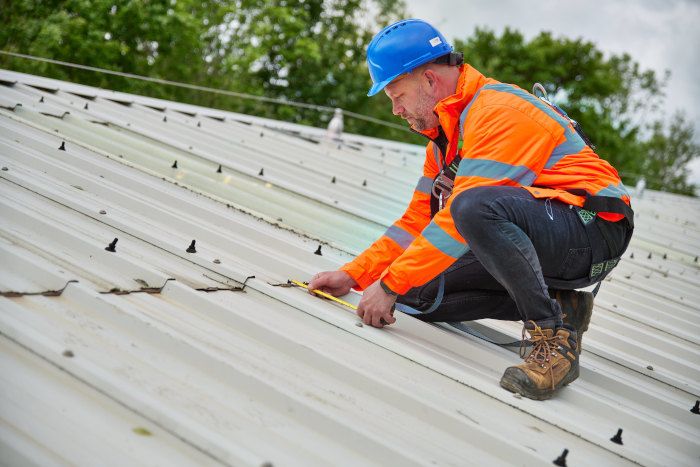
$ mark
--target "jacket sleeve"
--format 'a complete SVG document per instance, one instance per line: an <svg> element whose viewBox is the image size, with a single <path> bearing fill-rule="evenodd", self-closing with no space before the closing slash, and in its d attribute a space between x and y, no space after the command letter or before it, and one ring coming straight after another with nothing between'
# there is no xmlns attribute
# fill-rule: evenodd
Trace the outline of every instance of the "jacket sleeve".
<svg viewBox="0 0 700 467"><path fill-rule="evenodd" d="M478 186L492 186L507 185L516 186L531 185L544 166L557 141L563 134L563 129L550 123L552 119L543 119L541 115L526 114L522 110L504 105L492 105L472 108L464 124L464 139L462 159L459 165L452 194L445 205L422 232L384 272L380 278L386 287L399 294L404 294L411 288L423 285L440 274L469 250L468 241L457 231L450 209L453 201L459 194Z"/></svg>
<svg viewBox="0 0 700 467"><path fill-rule="evenodd" d="M430 203L432 183L437 173L437 166L433 155L432 142L426 147L426 158L423 170L423 175L419 179L411 200L402 217L395 221L379 239L352 261L339 268L347 273L358 283L357 290L362 290L374 283L391 263L404 252L430 221Z"/></svg>

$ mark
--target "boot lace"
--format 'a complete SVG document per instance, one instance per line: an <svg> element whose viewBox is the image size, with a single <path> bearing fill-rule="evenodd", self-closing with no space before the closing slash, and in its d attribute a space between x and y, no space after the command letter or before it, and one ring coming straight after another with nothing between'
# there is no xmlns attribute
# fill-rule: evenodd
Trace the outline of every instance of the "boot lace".
<svg viewBox="0 0 700 467"><path fill-rule="evenodd" d="M529 329L530 338L526 339L528 331L525 326L523 329L520 350L520 357L525 359L525 362L533 362L539 365L543 368L548 367L552 389L554 389L554 384L553 371L552 367L549 363L553 355L556 356L555 351L559 350L559 341L562 339L560 335L554 334L550 337L533 321L528 321L533 324L533 329ZM525 354L527 346L527 342L530 342L533 348L529 355L525 358Z"/></svg>

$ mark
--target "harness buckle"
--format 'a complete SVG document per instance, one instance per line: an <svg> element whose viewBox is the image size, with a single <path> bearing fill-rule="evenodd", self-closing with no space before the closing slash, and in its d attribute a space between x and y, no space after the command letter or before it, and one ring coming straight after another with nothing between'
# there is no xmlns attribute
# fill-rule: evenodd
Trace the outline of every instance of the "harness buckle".
<svg viewBox="0 0 700 467"><path fill-rule="evenodd" d="M442 209L446 200L450 197L455 182L441 171L435 179L432 186L432 193L439 201L439 209Z"/></svg>

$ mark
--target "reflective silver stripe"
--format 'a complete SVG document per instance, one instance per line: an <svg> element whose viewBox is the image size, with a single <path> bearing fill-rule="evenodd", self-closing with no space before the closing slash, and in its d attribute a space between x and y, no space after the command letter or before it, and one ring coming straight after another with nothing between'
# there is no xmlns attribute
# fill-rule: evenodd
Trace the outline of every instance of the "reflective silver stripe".
<svg viewBox="0 0 700 467"><path fill-rule="evenodd" d="M468 245L460 243L452 237L433 221L422 232L423 237L436 248L446 255L455 258L459 258L471 249Z"/></svg>
<svg viewBox="0 0 700 467"><path fill-rule="evenodd" d="M432 144L434 156L438 170L442 170L442 160L440 156L440 151L436 143L432 141Z"/></svg>
<svg viewBox="0 0 700 467"><path fill-rule="evenodd" d="M460 138L463 138L464 127L464 123L471 108L471 107L476 100L482 90L480 88L473 97L469 103L462 112L460 116L459 123Z"/></svg>
<svg viewBox="0 0 700 467"><path fill-rule="evenodd" d="M458 169L457 176L475 176L497 180L504 179L512 180L524 186L529 186L533 183L537 176L532 170L525 166L521 165L513 165L494 160L480 159L463 159L460 164Z"/></svg>
<svg viewBox="0 0 700 467"><path fill-rule="evenodd" d="M415 190L416 191L427 194L431 194L432 184L433 184L433 180L428 177L424 176L420 177L416 187Z"/></svg>
<svg viewBox="0 0 700 467"><path fill-rule="evenodd" d="M415 237L408 232L402 228L395 225L391 225L387 230L384 235L389 238L395 241L399 246L405 250L413 241Z"/></svg>

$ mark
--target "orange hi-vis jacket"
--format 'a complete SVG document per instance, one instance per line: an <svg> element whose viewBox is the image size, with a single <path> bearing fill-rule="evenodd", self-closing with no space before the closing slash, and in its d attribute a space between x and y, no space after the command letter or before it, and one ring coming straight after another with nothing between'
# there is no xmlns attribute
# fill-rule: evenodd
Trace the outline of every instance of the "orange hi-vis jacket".
<svg viewBox="0 0 700 467"><path fill-rule="evenodd" d="M552 198L577 207L584 206L585 198L571 192L620 198L629 205L629 196L616 171L608 162L599 158L577 133L569 121L540 99L514 85L504 84L486 77L467 64L462 67L456 93L440 101L435 108L442 129L448 140L446 154L442 154L434 140L440 134L437 127L422 133L429 138L423 172L407 210L380 238L354 260L341 267L357 282L359 291L379 280L396 294L405 294L410 288L422 286L440 274L469 250L468 241L458 233L450 211L451 202L461 193L478 186L515 186L524 188L537 198ZM431 218L431 191L434 180L442 168L451 164L458 150L461 157L455 178L453 190L445 205ZM618 221L624 216L614 213L597 213L608 221ZM460 136L463 143L459 149Z"/></svg>

